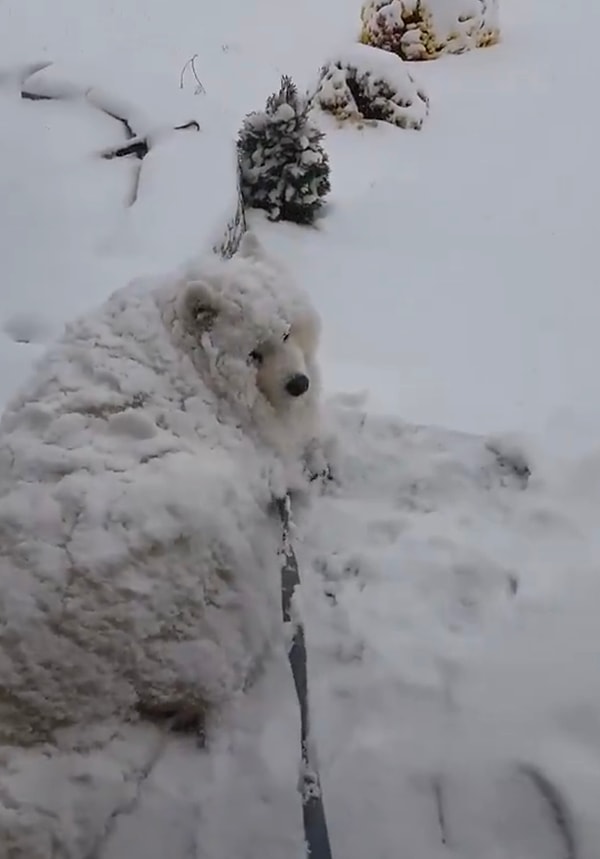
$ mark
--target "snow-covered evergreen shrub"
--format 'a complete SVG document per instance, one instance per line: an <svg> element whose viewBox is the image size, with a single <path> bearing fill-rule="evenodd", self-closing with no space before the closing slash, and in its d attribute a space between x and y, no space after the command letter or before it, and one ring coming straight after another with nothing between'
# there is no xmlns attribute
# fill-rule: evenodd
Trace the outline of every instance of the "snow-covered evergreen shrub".
<svg viewBox="0 0 600 859"><path fill-rule="evenodd" d="M322 67L318 87L312 99L312 104L332 113L340 120L379 120L391 123L403 128L420 129L429 111L429 101L427 95L417 84L402 60L397 56L366 45L355 45L338 54Z"/></svg>
<svg viewBox="0 0 600 859"><path fill-rule="evenodd" d="M309 120L309 101L300 96L290 77L283 76L280 91L269 97L264 111L251 113L244 120L238 139L238 149L242 195L246 206L265 209L270 220L287 220L304 224L311 223L330 188L330 169L328 157L322 146L324 134Z"/></svg>
<svg viewBox="0 0 600 859"><path fill-rule="evenodd" d="M360 42L392 52L406 60L425 60L434 58L444 53L458 53L496 43L500 36L498 8L498 0L364 0L361 12L362 28Z"/></svg>

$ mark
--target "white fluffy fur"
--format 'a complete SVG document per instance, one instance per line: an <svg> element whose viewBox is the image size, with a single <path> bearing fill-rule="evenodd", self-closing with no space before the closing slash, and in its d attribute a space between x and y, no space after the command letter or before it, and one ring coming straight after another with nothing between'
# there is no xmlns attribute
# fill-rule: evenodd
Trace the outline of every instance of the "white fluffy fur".
<svg viewBox="0 0 600 859"><path fill-rule="evenodd" d="M247 683L279 628L279 529L268 509L273 493L300 479L304 451L312 445L319 431L319 386L315 361L319 323L309 301L249 235L232 261L206 260L156 284L137 282L114 294L101 309L69 326L60 342L43 360L29 384L6 409L0 429L0 742L22 745L50 738L58 727L87 724L110 717L133 718L136 713L172 711L201 716ZM284 393L287 379L296 372L306 373L312 382L306 394L295 399ZM265 360L259 369L249 356L259 348Z"/></svg>

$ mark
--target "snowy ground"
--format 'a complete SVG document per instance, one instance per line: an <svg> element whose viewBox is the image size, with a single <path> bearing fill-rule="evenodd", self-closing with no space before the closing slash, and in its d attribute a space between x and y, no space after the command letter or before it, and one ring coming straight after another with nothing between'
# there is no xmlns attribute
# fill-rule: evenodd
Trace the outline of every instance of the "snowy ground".
<svg viewBox="0 0 600 859"><path fill-rule="evenodd" d="M600 12L584 0L526 0L502 0L504 42L495 48L415 67L432 100L423 131L328 129L334 187L327 213L317 231L257 222L267 244L284 255L311 292L324 320L324 370L328 392L367 390L370 398L335 410L342 446L343 492L322 499L299 522L317 738L334 854L344 859L455 856L465 859L596 859L598 851L597 797L600 793L600 702L597 685L600 544L595 513L600 501L600 407L597 395L596 203L600 192L594 86L600 72L595 41ZM0 198L3 204L0 234L0 400L5 400L65 320L98 302L132 275L169 267L212 240L232 200L233 139L243 113L261 106L284 72L307 86L330 51L356 37L359 3L232 2L211 7L189 0L108 3L71 0L5 0L0 6ZM170 740L136 805L134 787L156 751L154 735L119 738L95 765L89 791L78 791L74 820L93 819L92 846L74 848L73 857L161 859L300 856L299 805L295 787L297 713L283 656L224 725L209 754L190 755L187 743ZM18 97L18 70L52 61L46 80L91 88L132 110L132 126L162 130L142 166L137 201L131 206L132 165L99 159L100 150L125 142L122 125L85 100L25 101ZM54 795L48 785L73 764L59 756L0 774L7 795L35 806L69 809L75 794ZM513 431L525 435L532 475L526 487L487 450L482 440L435 430L415 432L400 419L470 433ZM111 813L129 802L134 810L102 833ZM192 118L201 132L169 131ZM203 93L187 66L193 54Z"/></svg>

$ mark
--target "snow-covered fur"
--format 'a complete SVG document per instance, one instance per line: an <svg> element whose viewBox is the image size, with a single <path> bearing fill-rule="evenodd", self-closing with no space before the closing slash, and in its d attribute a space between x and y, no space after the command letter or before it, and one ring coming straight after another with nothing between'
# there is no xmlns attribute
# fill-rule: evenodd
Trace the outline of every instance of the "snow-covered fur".
<svg viewBox="0 0 600 859"><path fill-rule="evenodd" d="M51 738L58 728L118 718L175 714L198 720L249 682L279 627L279 526L268 510L273 494L302 479L302 457L319 430L319 386L315 358L319 322L307 298L249 234L234 259L203 261L157 283L139 281L114 294L102 308L69 326L24 390L6 408L0 428L0 743L25 745ZM307 391L292 397L285 386L299 377Z"/></svg>

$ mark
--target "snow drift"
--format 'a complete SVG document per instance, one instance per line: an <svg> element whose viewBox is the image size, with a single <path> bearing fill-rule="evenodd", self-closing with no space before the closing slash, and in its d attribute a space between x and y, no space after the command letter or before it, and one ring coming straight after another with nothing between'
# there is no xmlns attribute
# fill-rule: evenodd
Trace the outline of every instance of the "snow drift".
<svg viewBox="0 0 600 859"><path fill-rule="evenodd" d="M160 567L136 569L127 582L105 568L85 569L98 589L87 594L88 603L100 593L117 605L133 606L114 664L101 653L97 661L113 670L103 724L79 725L56 731L54 740L28 748L2 746L0 832L18 859L45 859L53 848L60 859L118 859L124 855L161 859L167 850L176 857L303 855L303 842L297 781L297 711L279 623L278 579L274 567L276 543L264 516L268 481L248 466L237 479L247 490L234 489L220 470L239 453L256 457L256 448L220 427L227 455L216 456L208 500L195 488L189 505L185 488L205 473L187 456L184 469L161 472L172 487L144 482L137 496L121 482L122 500L111 495L110 523L121 518L127 499L141 547L170 537L165 527L175 528L175 514L163 525L162 499L180 499L176 517L221 538L217 524L238 529L229 557L250 565L215 583L175 539L170 541L173 560L166 584ZM397 786L403 809L420 809L420 827L403 830L403 840L420 850L440 842L435 808L427 794L415 790L410 780L439 773L444 757L442 743L446 701L474 640L512 604L517 587L511 541L498 546L498 526L517 537L514 508L527 482L522 468L498 456L478 438L414 427L396 419L370 417L357 399L341 398L326 405L326 419L337 440L330 452L333 478L322 491L314 482L309 504L297 509L295 539L304 577L300 606L307 626L315 722L335 854L362 855L375 826L388 847L399 842L395 826L382 831L383 816L403 827L406 819L384 804L378 811L369 800L369 785L386 779ZM115 666L125 665L134 639L142 643L149 619L164 620L155 646L168 650L168 618L161 617L161 605L171 598L181 611L181 588L185 595L180 631L185 636L192 610L206 610L201 597L210 603L220 638L204 642L222 659L210 663L220 698L219 730L209 733L208 748L200 750L190 738L177 738L147 720L126 723L127 706ZM70 717L91 718L77 699L81 672L67 672L62 691L74 707ZM86 606L73 600L86 592L71 580L71 621L87 622L90 637L98 634ZM417 706L423 743L415 748L409 723L398 721L398 700L413 713ZM377 731L393 741L394 757L364 751ZM147 691L157 688L158 668L172 665L167 659L144 661ZM97 474L79 477L100 496L88 509L100 513L107 498ZM252 655L256 672L242 695L230 696L247 672ZM58 581L28 590L49 602ZM188 669L202 669L196 643L188 646ZM249 514L261 540L253 540L243 519L231 519ZM41 691L44 677L30 678L30 692ZM257 571L256 544L269 565ZM364 808L361 838L349 818L359 819ZM73 533L85 536L86 512ZM153 293L144 293L140 305L151 306ZM37 643L31 622L22 631ZM197 559L210 559L197 541ZM355 786L351 793L343 788L350 778ZM106 640L117 634L105 626ZM47 638L48 656L56 652ZM187 412L178 416L184 428Z"/></svg>

